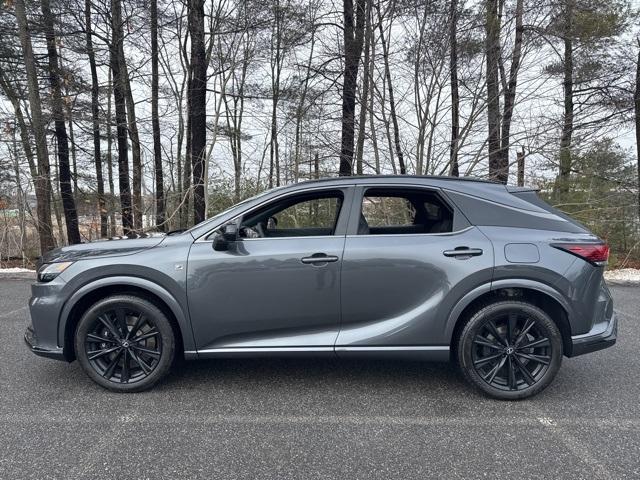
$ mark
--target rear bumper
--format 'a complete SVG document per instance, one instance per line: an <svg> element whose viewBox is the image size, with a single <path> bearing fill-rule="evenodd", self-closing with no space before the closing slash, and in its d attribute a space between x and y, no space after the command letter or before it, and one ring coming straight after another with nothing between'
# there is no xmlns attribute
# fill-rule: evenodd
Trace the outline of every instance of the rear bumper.
<svg viewBox="0 0 640 480"><path fill-rule="evenodd" d="M617 315L613 312L609 321L595 325L590 332L582 335L572 336L572 351L569 357L572 357L601 350L612 346L616 343L617 337L617 332L618 320Z"/></svg>
<svg viewBox="0 0 640 480"><path fill-rule="evenodd" d="M62 348L57 347L53 349L40 346L38 344L37 338L33 329L30 325L25 331L24 340L31 352L39 356L60 360L64 361L65 359Z"/></svg>

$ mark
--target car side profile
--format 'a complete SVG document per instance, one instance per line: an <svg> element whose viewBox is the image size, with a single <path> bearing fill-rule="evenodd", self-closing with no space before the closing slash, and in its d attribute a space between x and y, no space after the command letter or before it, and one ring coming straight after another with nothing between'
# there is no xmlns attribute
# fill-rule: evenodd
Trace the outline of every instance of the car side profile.
<svg viewBox="0 0 640 480"><path fill-rule="evenodd" d="M479 180L412 176L373 176L324 179L273 189L243 202L186 231L137 238L100 241L56 249L43 255L29 304L31 319L24 338L34 354L70 361L77 359L88 376L101 386L121 393L147 390L165 376L178 355L190 359L282 355L290 356L375 357L457 362L468 381L487 394L498 399L521 399L541 392L554 378L564 356L573 357L614 345L618 328L612 298L602 278L609 247L584 227L542 201L534 190Z"/></svg>

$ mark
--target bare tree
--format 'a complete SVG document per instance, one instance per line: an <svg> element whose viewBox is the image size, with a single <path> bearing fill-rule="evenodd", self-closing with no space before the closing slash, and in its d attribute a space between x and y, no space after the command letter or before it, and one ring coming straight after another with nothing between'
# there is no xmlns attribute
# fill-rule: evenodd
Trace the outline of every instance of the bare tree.
<svg viewBox="0 0 640 480"><path fill-rule="evenodd" d="M363 83L360 104L360 109L358 127L359 128L356 147L356 171L357 175L363 175L363 156L366 127L366 117L368 106L368 99L371 80L371 75L370 54L372 38L372 28L371 24L372 18L372 0L367 3L365 26L364 50L363 63Z"/></svg>
<svg viewBox="0 0 640 480"><path fill-rule="evenodd" d="M499 80L500 38L500 18L498 14L498 0L486 0L485 5L486 57L487 95L489 175L493 179L506 183L508 179L508 161L505 165L500 152L500 103Z"/></svg>
<svg viewBox="0 0 640 480"><path fill-rule="evenodd" d="M564 15L563 41L564 45L563 76L564 108L562 130L560 142L560 151L558 185L558 192L562 194L568 190L568 182L572 164L571 147L574 124L573 74L574 76L573 53L573 0L565 0Z"/></svg>
<svg viewBox="0 0 640 480"><path fill-rule="evenodd" d="M394 91L392 82L390 65L389 60L389 49L386 41L382 24L382 17L380 13L379 5L376 5L378 16L380 20L378 24L383 51L384 70L389 94L389 103L391 120L393 125L393 140L397 158L398 160L399 172L403 175L407 173L400 141L399 127L398 122L394 95Z"/></svg>
<svg viewBox="0 0 640 480"><path fill-rule="evenodd" d="M58 161L59 165L59 179L68 243L73 244L80 243L77 214L71 181L71 173L69 159L69 147L62 101L60 82L59 62L55 36L53 15L50 7L49 0L41 0L41 7L43 15L48 58L48 73L51 90L51 100L52 114L54 119Z"/></svg>
<svg viewBox="0 0 640 480"><path fill-rule="evenodd" d="M515 29L515 37L510 68L508 83L504 93L504 109L502 117L502 125L500 141L501 142L500 159L500 165L501 169L507 169L507 177L508 175L510 136L510 132L515 102L517 82L521 59L524 27L523 24L523 0L517 0L516 4L515 19L516 24Z"/></svg>
<svg viewBox="0 0 640 480"><path fill-rule="evenodd" d="M152 127L154 159L156 224L157 228L162 231L165 231L165 213L164 184L162 160L162 150L160 134L158 99L159 88L158 69L158 0L151 0L150 17L151 15L151 42L152 82L151 103Z"/></svg>
<svg viewBox="0 0 640 480"><path fill-rule="evenodd" d="M40 249L42 254L55 247L55 242L52 231L50 197L51 199L50 182L50 168L46 136L42 114L37 72L26 14L24 0L15 0L15 12L22 49L27 78L28 94L31 113L31 124L35 139L36 153L38 171L37 176L34 180L37 199L37 226L40 244Z"/></svg>
<svg viewBox="0 0 640 480"><path fill-rule="evenodd" d="M108 235L107 228L107 214L104 193L104 185L101 152L100 123L99 113L100 109L99 88L98 76L93 43L92 19L91 0L85 0L85 17L86 49L89 62L91 77L91 109L94 163L96 172L96 176L98 203L98 207L100 222L100 236L104 238Z"/></svg>
<svg viewBox="0 0 640 480"><path fill-rule="evenodd" d="M635 117L636 137L636 149L638 162L636 166L638 173L638 220L640 220L640 39L638 39L638 59L636 63L636 88L633 97L633 101Z"/></svg>
<svg viewBox="0 0 640 480"><path fill-rule="evenodd" d="M364 37L366 5L366 0L356 0L355 11L353 0L343 0L344 34L344 67L342 97L342 121L341 148L339 172L340 176L351 175L353 170L355 108L358 71Z"/></svg>
<svg viewBox="0 0 640 480"><path fill-rule="evenodd" d="M194 222L198 223L204 220L206 215L205 208L204 189L204 168L206 140L206 101L207 67L204 37L204 0L189 0L188 22L191 39L190 69L191 75L188 92L189 118L189 151L193 172L193 202Z"/></svg>
<svg viewBox="0 0 640 480"><path fill-rule="evenodd" d="M449 37L450 41L450 77L451 99L451 129L450 152L450 160L449 175L457 177L459 175L458 152L459 144L459 113L460 105L458 79L458 42L457 38L458 20L458 0L451 0L450 9L450 33Z"/></svg>
<svg viewBox="0 0 640 480"><path fill-rule="evenodd" d="M123 231L125 235L130 234L134 226L131 208L131 191L129 177L128 142L128 129L125 92L125 72L121 66L122 59L120 53L123 40L121 5L121 0L111 0L111 24L112 36L110 44L110 63L113 74L113 91L115 107L115 115L117 135L119 184Z"/></svg>
<svg viewBox="0 0 640 480"><path fill-rule="evenodd" d="M142 217L143 213L142 198L142 163L141 148L136 115L134 99L123 46L124 42L124 36L121 41L117 44L123 92L125 96L125 100L128 123L128 131L131 142L132 162L132 189L133 193L132 200L133 226L139 232L142 228Z"/></svg>
<svg viewBox="0 0 640 480"><path fill-rule="evenodd" d="M284 60L283 45L283 18L285 10L281 5L279 0L273 1L273 15L274 19L271 38L270 58L271 78L271 91L272 97L269 151L270 158L269 171L269 186L271 189L274 185L274 173L275 175L275 185L280 186L280 165L278 135L278 131L277 112L280 94L280 90L281 74Z"/></svg>

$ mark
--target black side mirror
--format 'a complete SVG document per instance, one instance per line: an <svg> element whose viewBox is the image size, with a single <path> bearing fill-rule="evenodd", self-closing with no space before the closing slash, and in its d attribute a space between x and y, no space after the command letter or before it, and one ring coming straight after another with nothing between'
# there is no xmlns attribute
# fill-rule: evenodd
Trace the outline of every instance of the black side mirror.
<svg viewBox="0 0 640 480"><path fill-rule="evenodd" d="M213 249L216 251L224 251L229 250L230 246L234 244L238 239L238 228L237 224L233 223L228 224L223 226L218 233L214 236L213 243Z"/></svg>

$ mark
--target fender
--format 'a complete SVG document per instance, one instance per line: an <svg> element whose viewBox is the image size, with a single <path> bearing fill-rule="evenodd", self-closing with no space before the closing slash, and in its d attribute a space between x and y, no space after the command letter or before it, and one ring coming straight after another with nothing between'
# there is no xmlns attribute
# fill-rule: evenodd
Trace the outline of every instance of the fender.
<svg viewBox="0 0 640 480"><path fill-rule="evenodd" d="M70 299L66 302L61 312L59 320L58 339L60 345L64 345L64 339L68 318L74 306L87 294L97 289L109 286L132 286L147 290L159 297L169 308L177 320L182 336L184 344L184 350L195 350L195 343L189 319L176 299L172 296L170 292L158 284L144 278L128 276L113 276L109 277L104 277L84 285L74 292Z"/></svg>
<svg viewBox="0 0 640 480"><path fill-rule="evenodd" d="M557 301L567 313L569 322L570 322L574 314L573 310L561 293L551 286L544 283L528 279L520 278L511 278L494 281L478 286L463 296L451 311L449 315L445 329L446 338L452 339L454 329L464 309L480 297L490 292L506 288L522 288L537 291L547 295Z"/></svg>

